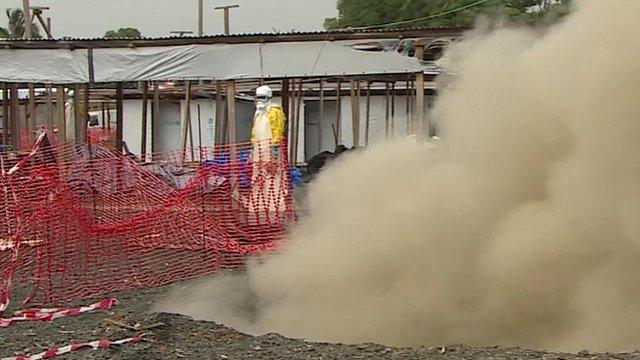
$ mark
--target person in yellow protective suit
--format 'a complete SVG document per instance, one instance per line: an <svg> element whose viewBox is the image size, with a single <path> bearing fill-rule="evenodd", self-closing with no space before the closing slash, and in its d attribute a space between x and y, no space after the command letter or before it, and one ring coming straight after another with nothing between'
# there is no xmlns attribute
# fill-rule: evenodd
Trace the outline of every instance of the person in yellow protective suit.
<svg viewBox="0 0 640 360"><path fill-rule="evenodd" d="M288 170L285 165L286 154L282 154L281 143L285 141L286 117L281 106L272 103L273 91L267 86L261 86L256 90L255 99L256 108L251 135L252 152L251 157L253 167L251 191L244 203L250 214L250 221L254 221L258 224L285 210L285 200L289 190L286 184Z"/></svg>
<svg viewBox="0 0 640 360"><path fill-rule="evenodd" d="M283 139L286 126L286 117L281 106L272 103L273 91L267 86L261 86L256 91L255 99L256 107L251 135L251 140L253 151L252 158L256 161L270 161L279 158L280 148L280 144Z"/></svg>

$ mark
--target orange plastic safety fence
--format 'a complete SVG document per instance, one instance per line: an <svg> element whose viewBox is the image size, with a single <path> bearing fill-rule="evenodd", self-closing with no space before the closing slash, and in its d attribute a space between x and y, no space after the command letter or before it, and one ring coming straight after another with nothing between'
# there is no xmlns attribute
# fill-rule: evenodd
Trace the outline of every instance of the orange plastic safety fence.
<svg viewBox="0 0 640 360"><path fill-rule="evenodd" d="M122 155L113 149L93 141L51 145L44 136L30 156L20 159L2 158L2 174L0 178L0 304L0 314L10 299L39 304L61 303L114 291L155 286L214 273L221 269L244 266L245 256L274 249L293 217L292 199L286 148L267 144L234 144L215 148L180 151L149 155L145 161Z"/></svg>

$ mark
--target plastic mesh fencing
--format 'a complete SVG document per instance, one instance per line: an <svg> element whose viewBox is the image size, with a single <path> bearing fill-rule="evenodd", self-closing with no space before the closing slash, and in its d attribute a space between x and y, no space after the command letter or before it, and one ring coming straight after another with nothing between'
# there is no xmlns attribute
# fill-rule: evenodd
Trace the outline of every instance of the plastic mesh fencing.
<svg viewBox="0 0 640 360"><path fill-rule="evenodd" d="M0 314L6 307L9 300L40 304L56 304L116 291L157 286L217 272L221 269L243 266L246 256L274 249L293 216L292 199L286 148L264 144L243 144L148 155L146 163L94 141L50 145L46 136L40 136L30 155L18 160L2 157L0 186Z"/></svg>

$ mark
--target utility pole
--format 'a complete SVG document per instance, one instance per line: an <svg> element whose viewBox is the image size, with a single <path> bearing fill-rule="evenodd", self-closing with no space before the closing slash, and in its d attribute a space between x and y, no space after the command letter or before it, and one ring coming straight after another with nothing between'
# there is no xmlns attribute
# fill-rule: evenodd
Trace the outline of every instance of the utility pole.
<svg viewBox="0 0 640 360"><path fill-rule="evenodd" d="M202 37L203 35L203 0L198 0L198 29L197 33L198 37Z"/></svg>
<svg viewBox="0 0 640 360"><path fill-rule="evenodd" d="M31 39L32 38L32 34L31 23L32 25L30 6L30 0L23 0L23 12L24 28L24 32L23 37L27 39Z"/></svg>
<svg viewBox="0 0 640 360"><path fill-rule="evenodd" d="M37 19L45 31L46 33L48 38L53 38L51 30L51 19L47 17L46 23L42 16L43 12L43 10L47 10L51 9L48 7L44 7L36 6L31 8L33 12L32 22L34 17L37 18Z"/></svg>
<svg viewBox="0 0 640 360"><path fill-rule="evenodd" d="M235 9L241 7L238 5L227 5L229 6L225 6L215 7L215 10L223 10L224 14L224 31L225 35L229 35L230 33L230 26L229 15L230 9Z"/></svg>

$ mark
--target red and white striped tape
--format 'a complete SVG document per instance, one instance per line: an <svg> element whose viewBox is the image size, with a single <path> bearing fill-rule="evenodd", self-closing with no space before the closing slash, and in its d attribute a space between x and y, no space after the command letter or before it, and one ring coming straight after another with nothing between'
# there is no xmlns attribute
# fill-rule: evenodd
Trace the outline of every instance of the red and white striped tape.
<svg viewBox="0 0 640 360"><path fill-rule="evenodd" d="M129 343L138 343L145 340L140 337L129 338L115 341L105 340L100 340L87 343L73 344L58 348L53 348L41 353L34 355L11 357L4 358L0 360L36 360L47 359L75 351L90 348L94 350L103 349L119 346Z"/></svg>
<svg viewBox="0 0 640 360"><path fill-rule="evenodd" d="M96 303L86 306L71 308L37 308L15 311L12 318L0 318L0 328L10 326L12 323L22 321L51 321L63 317L76 316L83 313L92 312L102 310L108 310L112 307L118 304L118 300L114 298L107 298Z"/></svg>

